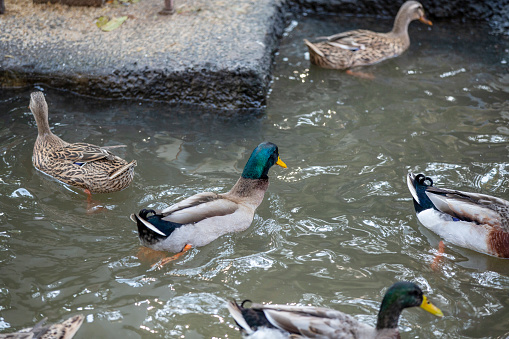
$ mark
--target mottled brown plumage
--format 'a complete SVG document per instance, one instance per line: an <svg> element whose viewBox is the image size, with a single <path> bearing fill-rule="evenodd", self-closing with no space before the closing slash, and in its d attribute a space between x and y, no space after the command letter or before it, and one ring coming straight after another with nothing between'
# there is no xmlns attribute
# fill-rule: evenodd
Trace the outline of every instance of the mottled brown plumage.
<svg viewBox="0 0 509 339"><path fill-rule="evenodd" d="M129 186L134 177L135 159L129 163L107 150L115 147L101 147L85 143L67 143L51 132L48 121L48 107L42 92L35 92L31 94L30 107L38 126L38 136L34 146L32 161L35 167L45 173L67 184L85 189L93 193L108 193L122 190Z"/></svg>
<svg viewBox="0 0 509 339"><path fill-rule="evenodd" d="M379 33L367 30L356 30L344 32L323 38L326 41L312 43L307 40L303 40L309 49L310 59L312 63L324 68L337 69L346 69L358 66L364 66L374 64L389 58L396 57L405 51L410 45L410 40L408 34L408 26L412 20L419 20L424 23L431 25L433 24L425 18L422 5L416 1L407 1L401 7L396 17L392 31L385 33Z"/></svg>
<svg viewBox="0 0 509 339"><path fill-rule="evenodd" d="M2 334L0 334L0 339L71 339L82 325L84 319L84 315L77 315L72 317L61 323L44 326L45 319L36 324L33 328L24 329L18 332Z"/></svg>

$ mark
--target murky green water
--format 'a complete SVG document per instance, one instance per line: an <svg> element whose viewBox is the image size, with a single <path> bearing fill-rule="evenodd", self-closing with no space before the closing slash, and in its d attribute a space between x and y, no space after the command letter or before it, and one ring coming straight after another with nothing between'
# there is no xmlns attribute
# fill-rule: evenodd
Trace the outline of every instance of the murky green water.
<svg viewBox="0 0 509 339"><path fill-rule="evenodd" d="M481 27L436 22L432 29L414 22L411 27L412 46L402 57L365 69L377 77L372 81L358 79L339 72L310 67L301 38L322 35L362 26L385 30L392 26L392 20L382 21L303 17L288 29L276 59L275 78L265 116L217 118L205 109L174 108L159 104L98 101L46 89L53 131L67 141L82 141L104 145L127 144L115 153L139 161L133 185L123 192L93 197L108 210L87 215L85 194L50 180L31 166L31 153L37 130L28 106L30 90L2 91L0 100L0 330L6 332L28 326L46 316L52 322L80 312L88 316L76 338L228 338L240 336L224 305L231 298L278 303L292 302L330 307L350 313L365 322L373 325L384 290L397 280L415 280L446 314L441 320L418 309L405 310L399 326L405 338L497 338L509 336L509 262L448 245L439 270L430 267L440 239L418 224L404 178L407 171L426 172L437 185L487 193L508 199L509 41L489 35ZM252 149L264 139L276 143L289 169L272 168L270 188L249 229L243 233L227 235L204 247L192 250L181 260L156 271L136 257L139 247L135 226L127 216L145 206L160 208L203 190L225 192L235 183Z"/></svg>

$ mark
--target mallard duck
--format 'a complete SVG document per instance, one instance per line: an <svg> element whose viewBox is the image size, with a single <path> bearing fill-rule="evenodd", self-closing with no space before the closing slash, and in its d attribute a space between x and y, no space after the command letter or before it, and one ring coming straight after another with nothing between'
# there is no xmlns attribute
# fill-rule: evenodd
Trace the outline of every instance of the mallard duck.
<svg viewBox="0 0 509 339"><path fill-rule="evenodd" d="M230 301L227 306L230 313L240 328L248 334L252 334L256 331L263 328L272 328L287 332L290 334L299 335L310 338L357 338L361 339L378 338L399 338L398 323L400 314L404 308L419 306L425 310L439 317L443 316L442 311L432 304L416 284L409 282L397 282L387 290L380 307L376 328L369 326L358 321L353 317L342 312L322 307L261 304L252 304L250 308L243 307L245 300L240 306L234 301Z"/></svg>
<svg viewBox="0 0 509 339"><path fill-rule="evenodd" d="M414 205L418 219L425 227L436 233L446 241L458 246L468 248L483 253L502 258L509 258L509 201L483 194L471 193L456 190L433 187L433 180L422 174L415 175L410 172L407 177L408 187L413 197Z"/></svg>
<svg viewBox="0 0 509 339"><path fill-rule="evenodd" d="M336 34L328 37L324 37L325 41L314 43L304 40L309 49L310 59L312 63L324 68L335 69L346 69L358 66L364 66L380 62L386 59L395 57L401 54L409 47L410 43L408 32L408 26L412 20L418 20L428 25L432 25L431 21L425 18L423 7L418 1L407 1L401 7L395 19L393 29L387 33L379 33L367 30L354 30Z"/></svg>
<svg viewBox="0 0 509 339"><path fill-rule="evenodd" d="M32 328L24 329L18 332L12 333L0 334L0 339L71 339L75 334L83 323L84 317L83 315L77 315L68 319L63 322L45 326L44 325L46 318L39 322Z"/></svg>
<svg viewBox="0 0 509 339"><path fill-rule="evenodd" d="M229 192L222 194L207 192L196 194L160 211L142 209L139 213L131 215L131 219L137 223L140 241L145 246L155 250L174 252L182 252L193 247L199 247L207 244L226 233L243 231L249 227L252 222L256 208L260 205L269 184L268 171L275 164L286 169L286 165L279 157L278 148L275 144L268 142L263 142L255 148L245 166L241 176Z"/></svg>
<svg viewBox="0 0 509 339"><path fill-rule="evenodd" d="M48 108L43 92L31 92L30 108L35 118L38 129L38 136L34 146L32 162L35 167L46 174L69 185L84 189L88 193L108 193L122 190L129 186L134 177L135 160L128 163L108 150L115 147L101 147L86 143L67 143L51 132L48 121Z"/></svg>

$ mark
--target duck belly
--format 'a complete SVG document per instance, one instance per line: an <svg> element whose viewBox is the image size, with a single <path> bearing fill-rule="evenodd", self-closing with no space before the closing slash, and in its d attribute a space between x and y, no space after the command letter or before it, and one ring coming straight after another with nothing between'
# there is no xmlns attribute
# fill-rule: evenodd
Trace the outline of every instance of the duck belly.
<svg viewBox="0 0 509 339"><path fill-rule="evenodd" d="M483 253L492 254L488 247L488 243L491 227L488 226L466 221L458 220L447 214L433 209L427 209L417 214L418 219L424 226L437 234L445 240L455 245Z"/></svg>
<svg viewBox="0 0 509 339"><path fill-rule="evenodd" d="M206 245L225 234L235 232L239 232L245 230L251 225L254 215L254 211L249 211L246 209L240 208L232 214L207 218L199 222L192 224L187 224L177 229L171 233L169 237L162 242L149 246L156 250L161 250L173 252L179 252L183 249L185 245L189 244L195 247L200 247Z"/></svg>

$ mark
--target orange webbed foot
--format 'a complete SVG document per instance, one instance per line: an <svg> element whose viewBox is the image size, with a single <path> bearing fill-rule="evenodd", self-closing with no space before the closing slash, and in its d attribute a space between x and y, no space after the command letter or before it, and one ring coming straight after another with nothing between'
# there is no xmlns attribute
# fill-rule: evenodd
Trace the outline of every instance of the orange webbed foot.
<svg viewBox="0 0 509 339"><path fill-rule="evenodd" d="M137 257L139 261L145 264L150 264L156 262L157 262L162 259L167 255L167 252L161 251L157 251L147 247L143 246L141 246L138 251L137 256Z"/></svg>
<svg viewBox="0 0 509 339"><path fill-rule="evenodd" d="M92 198L92 194L89 189L84 189L84 191L87 196L87 211L86 213L90 215L91 214L98 213L103 211L107 209L98 202L93 200Z"/></svg>
<svg viewBox="0 0 509 339"><path fill-rule="evenodd" d="M363 79L370 80L374 80L375 78L375 76L373 74L361 72L354 72L350 70L346 70L346 74L350 75Z"/></svg>
<svg viewBox="0 0 509 339"><path fill-rule="evenodd" d="M438 252L436 253L432 263L431 266L431 267L433 271L437 271L439 270L441 261L442 261L443 255L445 252L445 245L442 240L441 242L440 240L439 245Z"/></svg>
<svg viewBox="0 0 509 339"><path fill-rule="evenodd" d="M186 244L183 250L180 252L170 257L163 258L160 262L153 264L152 267L154 267L158 269L160 269L165 265L168 263L176 260L183 255L192 248L192 245L188 244Z"/></svg>

